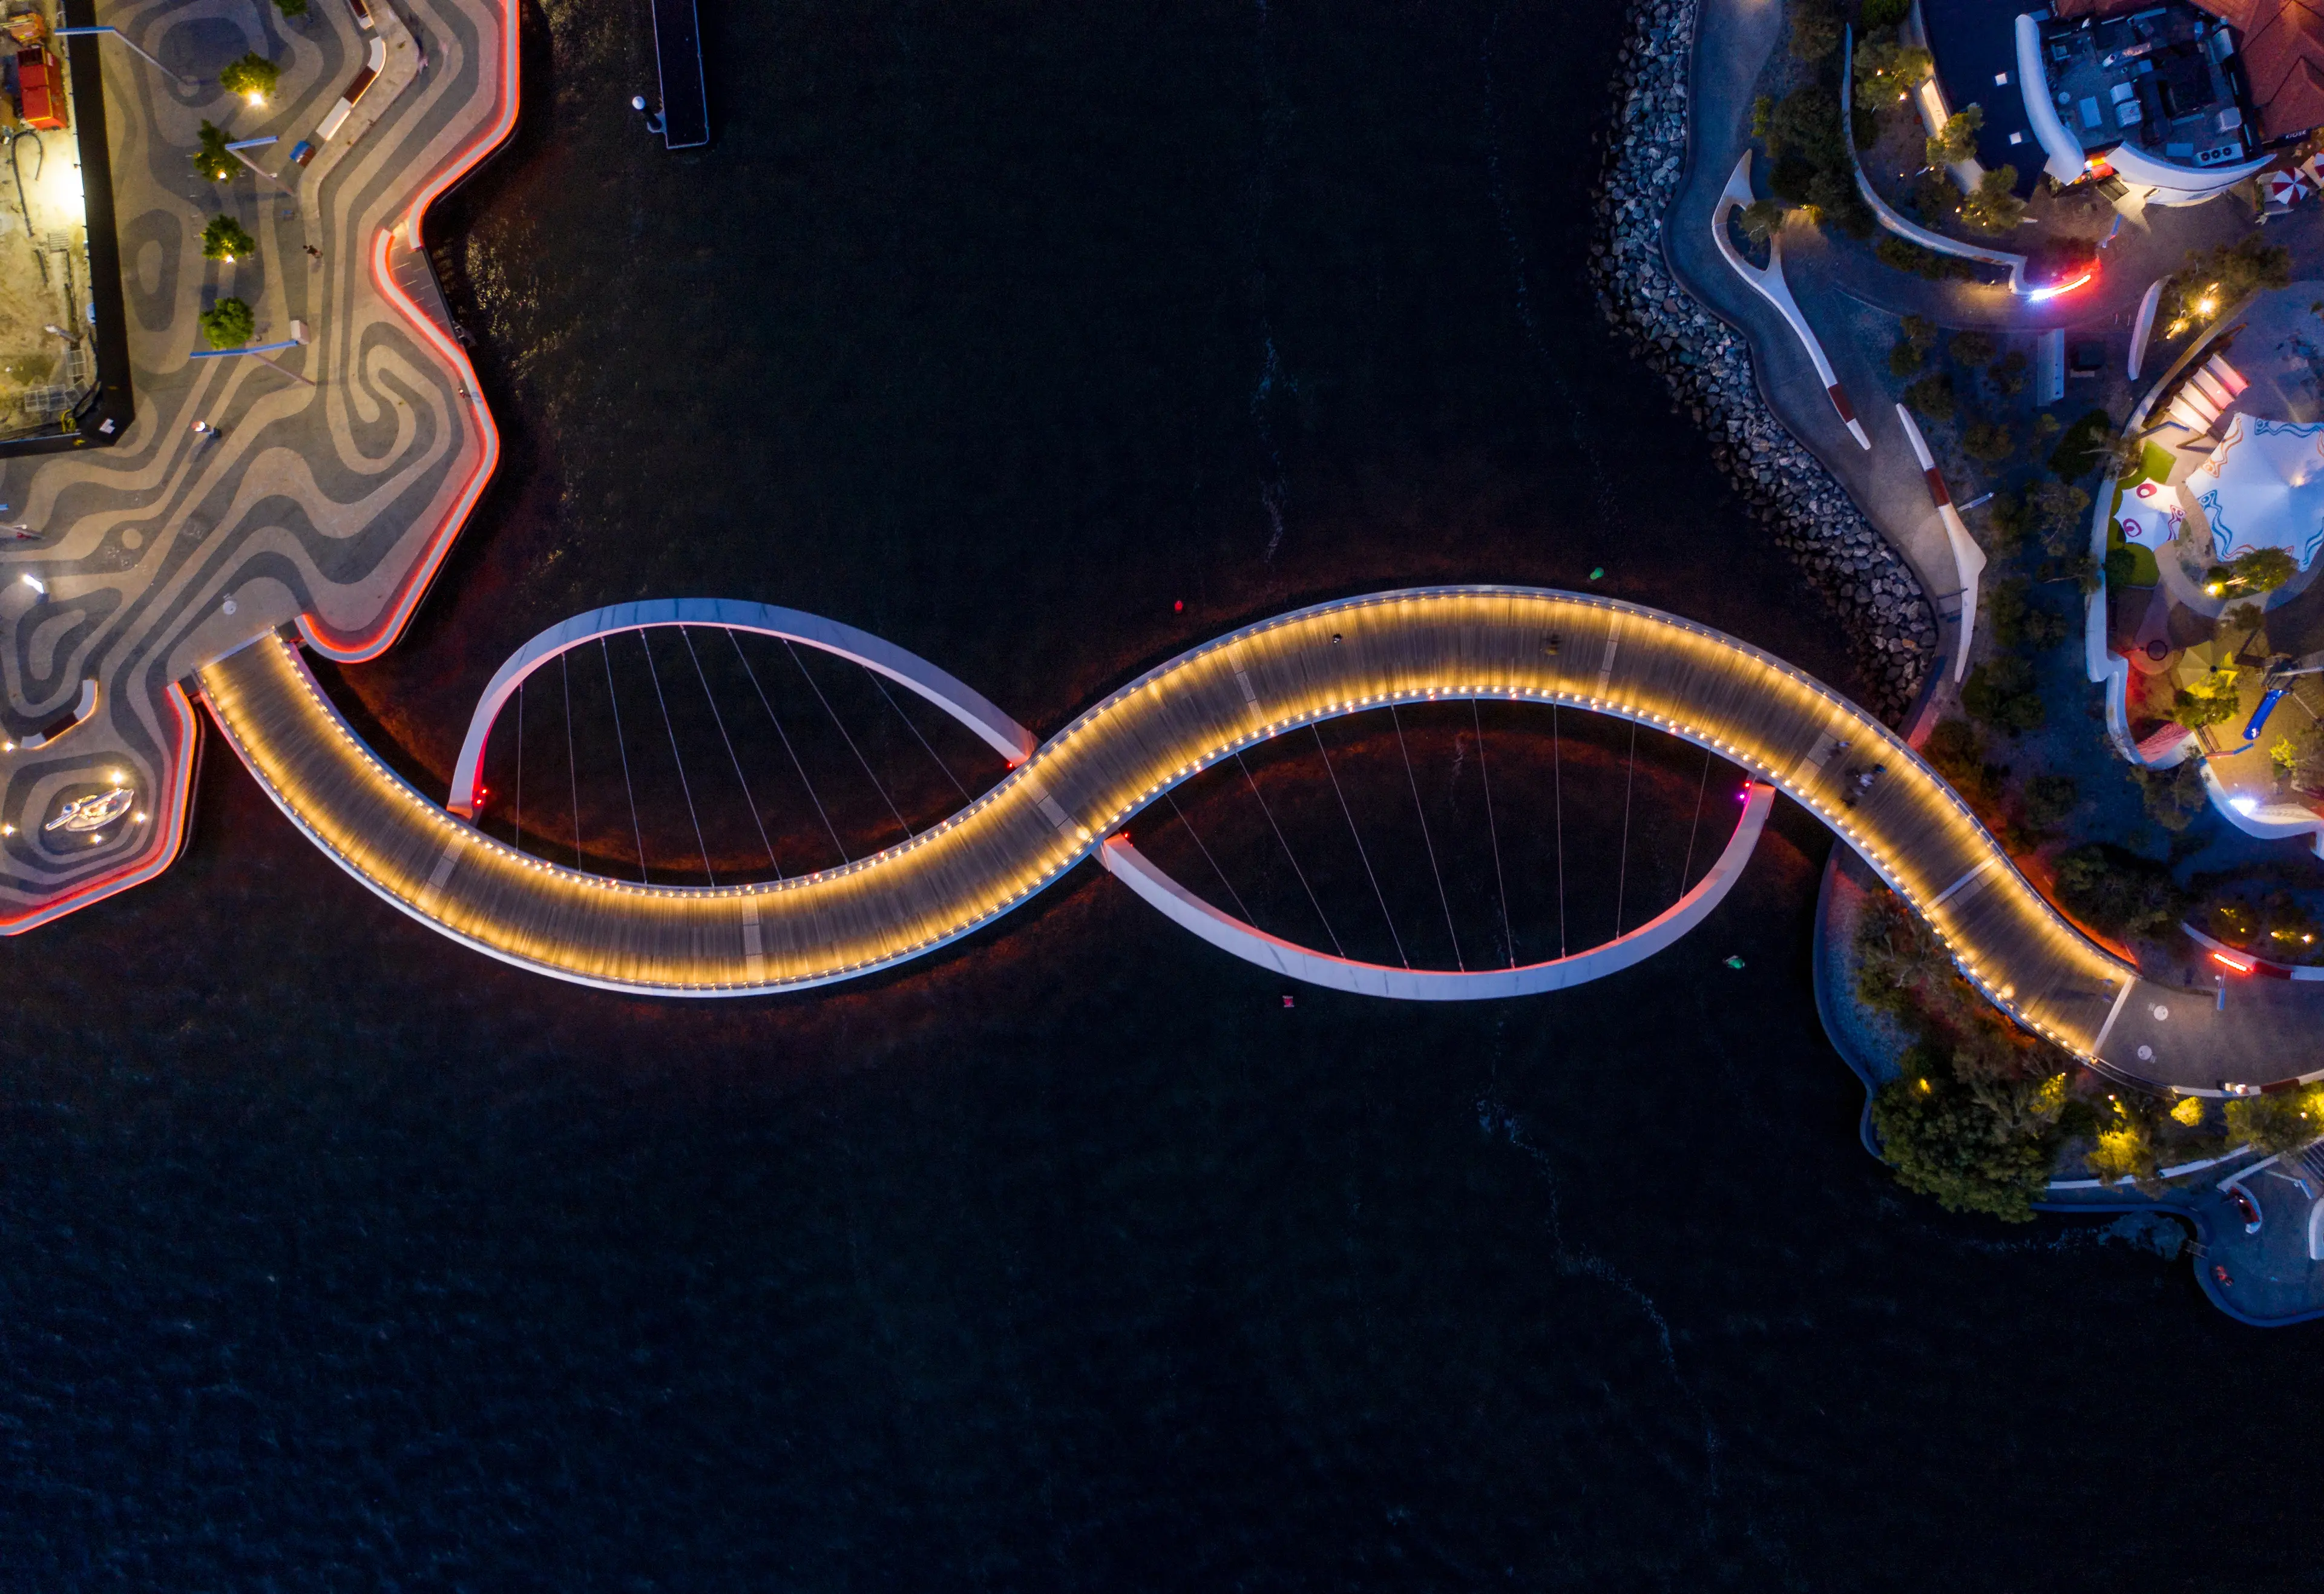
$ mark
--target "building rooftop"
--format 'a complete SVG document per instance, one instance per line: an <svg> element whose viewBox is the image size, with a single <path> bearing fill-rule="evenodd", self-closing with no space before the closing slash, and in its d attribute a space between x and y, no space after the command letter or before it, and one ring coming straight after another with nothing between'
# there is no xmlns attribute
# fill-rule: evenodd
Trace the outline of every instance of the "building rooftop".
<svg viewBox="0 0 2324 1594"><path fill-rule="evenodd" d="M2218 0L2211 6L2237 31L2248 96L2256 114L2261 136L2268 141L2294 137L2324 124L2324 11L2310 0Z"/></svg>
<svg viewBox="0 0 2324 1594"><path fill-rule="evenodd" d="M1923 0L1923 24L1947 101L1955 112L1977 103L1984 114L1977 142L1977 159L1987 169L2013 165L2019 174L2017 192L2029 196L2043 171L2044 155L2031 129L2018 88L2014 27L2015 17L2027 8L2027 0Z"/></svg>
<svg viewBox="0 0 2324 1594"><path fill-rule="evenodd" d="M2196 0L2195 9L2226 23L2234 30L2236 57L2227 69L2242 77L2242 87L2261 141L2271 143L2293 138L2324 124L2324 0ZM2058 20L2133 20L2157 9L2150 0L2058 0L2053 11Z"/></svg>
<svg viewBox="0 0 2324 1594"><path fill-rule="evenodd" d="M2234 38L2218 19L2182 4L2165 4L2119 14L2056 17L2042 27L2042 49L2052 97L2061 119L2089 154L2100 154L2124 142L2172 162L2203 168L2233 164L2248 157L2256 145L2230 65L2235 56Z"/></svg>

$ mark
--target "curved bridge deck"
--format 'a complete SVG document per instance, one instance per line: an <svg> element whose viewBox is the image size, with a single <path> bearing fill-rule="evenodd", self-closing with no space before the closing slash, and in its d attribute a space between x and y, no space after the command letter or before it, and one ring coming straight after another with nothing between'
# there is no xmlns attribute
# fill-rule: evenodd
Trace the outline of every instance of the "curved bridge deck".
<svg viewBox="0 0 2324 1594"><path fill-rule="evenodd" d="M1233 751L1305 723L1394 702L1488 697L1574 706L1646 723L1708 746L1811 808L1932 923L1969 977L2006 1011L2075 1052L2092 1055L2133 972L2075 931L2034 890L1949 785L1878 721L1786 663L1711 630L1636 605L1534 588L1467 588L1402 591L1314 607L1241 630L1160 665L1078 718L978 802L908 842L841 869L750 887L689 889L630 885L543 863L489 839L421 795L373 756L323 696L290 644L272 635L202 669L198 682L226 735L284 811L343 866L407 912L480 950L540 972L622 990L666 995L740 994L801 987L868 972L926 952L993 920L1092 852L1160 792ZM1887 771L1853 809L1840 801L1847 769L1875 763Z"/></svg>

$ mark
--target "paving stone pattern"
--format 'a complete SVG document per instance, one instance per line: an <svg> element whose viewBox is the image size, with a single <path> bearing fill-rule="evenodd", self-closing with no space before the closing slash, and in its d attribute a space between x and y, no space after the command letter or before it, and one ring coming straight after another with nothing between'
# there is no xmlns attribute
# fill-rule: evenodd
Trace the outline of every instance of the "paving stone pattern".
<svg viewBox="0 0 2324 1594"><path fill-rule="evenodd" d="M198 727L182 683L199 664L292 621L334 657L369 657L392 642L488 472L497 446L465 359L447 337L406 315L374 276L387 229L503 134L515 106L506 66L514 15L482 0L369 0L387 62L346 128L302 171L288 162L363 66L370 41L345 0L319 0L296 23L252 0L146 0L108 11L106 19L199 86L186 89L107 42L104 74L137 416L115 448L11 462L0 474L0 500L44 535L2 550L0 598L7 736L17 743L70 712L90 680L98 687L95 714L49 747L1 755L0 926L20 931L166 867L182 834ZM279 371L258 358L197 359L199 310L226 294L251 303L266 341L305 321L312 345L285 353ZM276 133L279 144L255 153L297 190L295 198L244 174L218 186L197 177L189 159L205 116L237 138ZM108 786L117 774L135 786L143 823L125 820L91 839L42 829L67 800ZM249 49L279 61L283 78L270 106L252 108L217 88L218 69ZM201 258L201 227L217 213L235 214L260 242L256 258L226 264Z"/></svg>

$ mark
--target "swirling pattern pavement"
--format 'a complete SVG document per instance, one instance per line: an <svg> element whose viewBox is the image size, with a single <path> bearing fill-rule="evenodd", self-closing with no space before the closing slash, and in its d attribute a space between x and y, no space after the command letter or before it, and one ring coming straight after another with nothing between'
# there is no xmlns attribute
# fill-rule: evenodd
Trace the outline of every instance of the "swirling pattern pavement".
<svg viewBox="0 0 2324 1594"><path fill-rule="evenodd" d="M0 931L17 932L149 877L169 864L183 836L198 739L183 682L198 665L288 623L335 658L364 659L388 645L406 622L497 459L497 438L467 362L439 314L410 297L412 248L426 205L506 138L516 116L515 0L369 0L370 32L344 0L319 0L297 24L241 0L143 0L109 9L105 19L199 85L188 89L108 42L103 74L137 416L115 448L10 463L0 496L45 536L1 553L0 616L10 743L58 720L97 682L95 713L46 746L0 755ZM199 310L229 293L251 303L265 335L304 321L313 342L282 357L312 388L254 358L194 360ZM214 187L194 175L189 157L205 116L239 137L277 134L272 156L295 195L244 177ZM41 827L64 802L120 779L138 792L136 814L93 838L45 833ZM352 115L302 170L285 158L294 140L309 136L363 64L374 36L385 45L383 68ZM254 111L217 88L218 68L249 49L281 62L284 75L270 106ZM198 235L209 214L234 213L261 242L257 257L223 265L202 259Z"/></svg>

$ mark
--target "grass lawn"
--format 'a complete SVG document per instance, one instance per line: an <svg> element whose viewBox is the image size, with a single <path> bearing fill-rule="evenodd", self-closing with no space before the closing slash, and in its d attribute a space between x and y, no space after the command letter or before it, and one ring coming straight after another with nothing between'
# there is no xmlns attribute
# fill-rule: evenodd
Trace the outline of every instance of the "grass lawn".
<svg viewBox="0 0 2324 1594"><path fill-rule="evenodd" d="M2132 557L2133 572L2126 585L2139 588L2152 588L2160 583L2159 567L2153 551L2144 545L2127 542L2122 534L2119 521L2109 521L2108 550L2127 547Z"/></svg>

